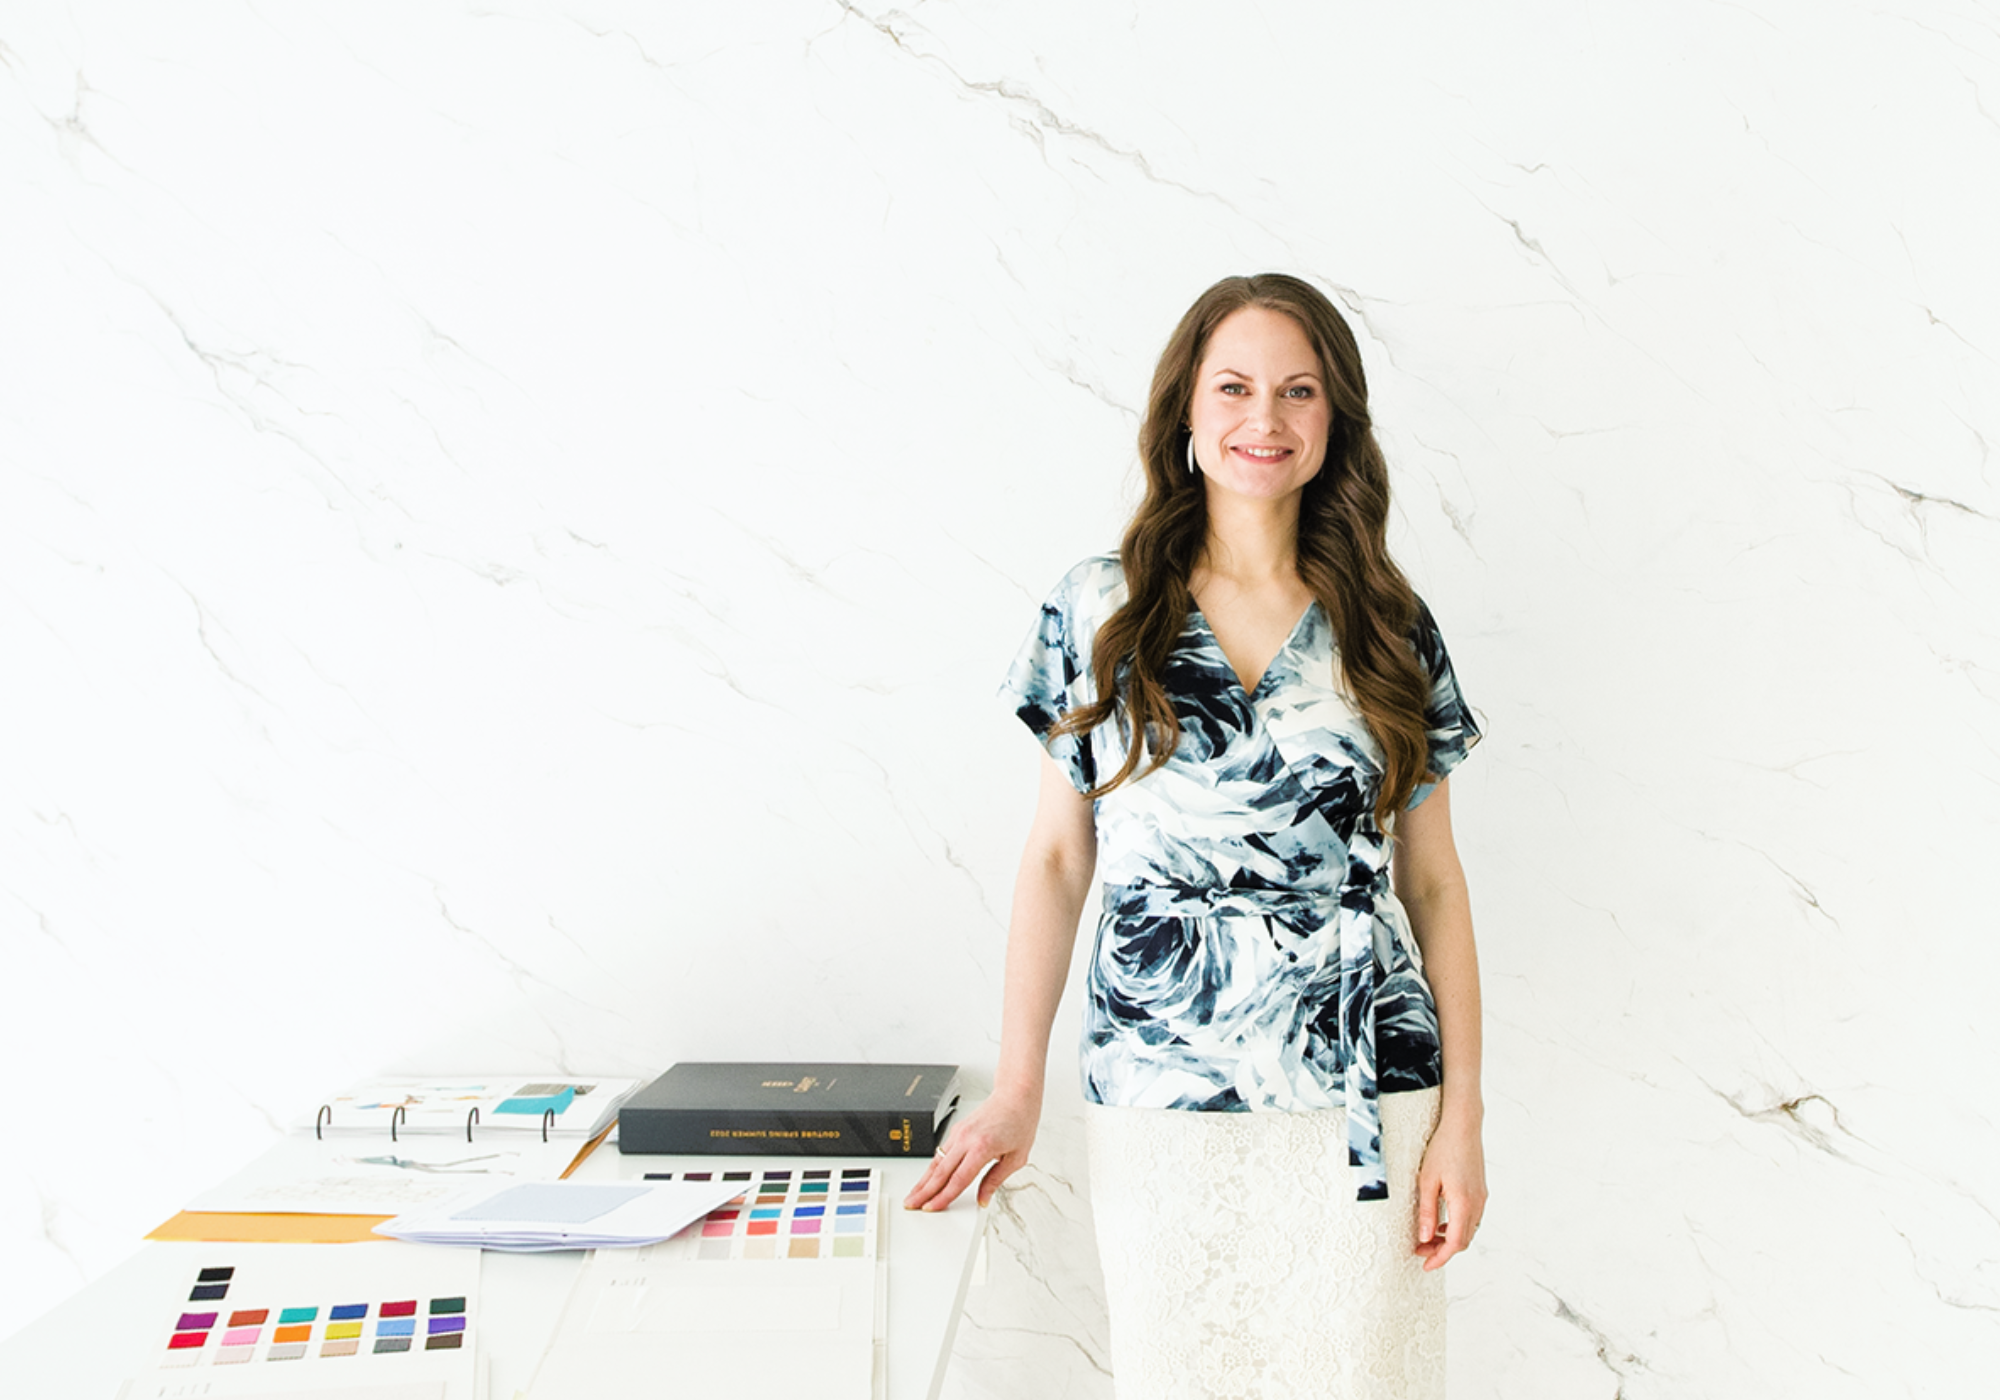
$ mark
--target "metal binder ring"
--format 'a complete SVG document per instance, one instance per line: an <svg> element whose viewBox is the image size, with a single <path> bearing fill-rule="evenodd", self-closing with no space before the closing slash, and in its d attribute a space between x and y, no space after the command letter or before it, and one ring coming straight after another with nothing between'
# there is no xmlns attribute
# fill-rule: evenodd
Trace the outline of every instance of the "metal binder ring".
<svg viewBox="0 0 2000 1400"><path fill-rule="evenodd" d="M472 1129L479 1119L480 1113L478 1106L474 1105L470 1108L466 1124L466 1136L468 1143L474 1142Z"/></svg>
<svg viewBox="0 0 2000 1400"><path fill-rule="evenodd" d="M316 1140L322 1140L322 1126L330 1125L332 1116L330 1105L322 1104L319 1109L315 1121L315 1134Z"/></svg>
<svg viewBox="0 0 2000 1400"><path fill-rule="evenodd" d="M556 1117L555 1110L551 1108L544 1111L542 1126L542 1140L545 1144L548 1140L549 1129Z"/></svg>
<svg viewBox="0 0 2000 1400"><path fill-rule="evenodd" d="M392 1143L397 1142L397 1127L406 1116L406 1107L402 1105L397 1105L394 1110L391 1121L391 1135Z"/></svg>

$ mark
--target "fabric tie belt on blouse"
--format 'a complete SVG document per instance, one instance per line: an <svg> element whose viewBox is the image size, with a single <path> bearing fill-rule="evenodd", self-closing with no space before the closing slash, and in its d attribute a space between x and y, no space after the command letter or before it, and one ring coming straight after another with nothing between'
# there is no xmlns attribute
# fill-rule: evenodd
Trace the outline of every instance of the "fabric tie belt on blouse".
<svg viewBox="0 0 2000 1400"><path fill-rule="evenodd" d="M1191 918L1265 915L1285 919L1309 915L1335 931L1339 950L1338 1035L1349 1159L1358 1179L1357 1200L1387 1199L1376 1066L1376 1000L1381 978L1374 947L1375 894L1386 882L1386 870L1362 861L1350 867L1350 882L1333 891L1309 891L1152 883L1103 886L1103 909L1118 916Z"/></svg>

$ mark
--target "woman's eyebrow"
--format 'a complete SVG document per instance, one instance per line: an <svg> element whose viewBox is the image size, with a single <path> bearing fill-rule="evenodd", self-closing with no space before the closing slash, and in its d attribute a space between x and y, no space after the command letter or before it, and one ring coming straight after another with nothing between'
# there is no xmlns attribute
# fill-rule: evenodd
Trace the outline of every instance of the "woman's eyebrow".
<svg viewBox="0 0 2000 1400"><path fill-rule="evenodd" d="M1211 378L1227 376L1244 379L1255 379L1253 375L1238 370L1227 368L1220 368L1211 373ZM1318 371L1299 371L1284 378L1280 383L1288 383L1295 380L1308 379L1318 382L1321 377Z"/></svg>

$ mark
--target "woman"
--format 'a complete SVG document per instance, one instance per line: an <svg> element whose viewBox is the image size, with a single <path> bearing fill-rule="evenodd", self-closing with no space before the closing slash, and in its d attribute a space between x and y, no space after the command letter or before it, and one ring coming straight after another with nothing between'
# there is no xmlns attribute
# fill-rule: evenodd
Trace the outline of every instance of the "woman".
<svg viewBox="0 0 2000 1400"><path fill-rule="evenodd" d="M1261 275L1216 283L1185 314L1157 366L1140 440L1148 490L1116 557L1086 560L1062 580L1007 680L1021 717L1050 752L1015 896L995 1093L953 1133L905 1204L939 1210L979 1178L980 1203L1025 1163L1039 1117L1050 1027L1093 876L1104 884L1083 1050L1092 1195L1110 1306L1113 1371L1121 1397L1443 1396L1442 1265L1470 1244L1484 1207L1478 975L1466 887L1451 835L1446 774L1479 738L1432 618L1386 552L1387 471L1370 427L1360 355L1349 327L1321 293L1291 276Z"/></svg>

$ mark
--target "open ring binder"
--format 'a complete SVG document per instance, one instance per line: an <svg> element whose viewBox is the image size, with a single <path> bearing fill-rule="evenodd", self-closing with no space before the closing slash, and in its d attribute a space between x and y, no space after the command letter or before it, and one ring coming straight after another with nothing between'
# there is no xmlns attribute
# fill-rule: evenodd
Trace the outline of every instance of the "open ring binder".
<svg viewBox="0 0 2000 1400"><path fill-rule="evenodd" d="M315 1115L314 1132L315 1139L324 1140L324 1130L333 1126L333 1112L330 1104L322 1104ZM407 1110L399 1105L394 1110L390 1120L390 1138L392 1143L399 1141L398 1132L407 1117ZM469 1109L465 1123L465 1136L468 1143L475 1142L474 1127L480 1123L480 1108L476 1104ZM542 1114L541 1142L548 1143L551 1128L556 1124L557 1115L555 1109L545 1109Z"/></svg>

